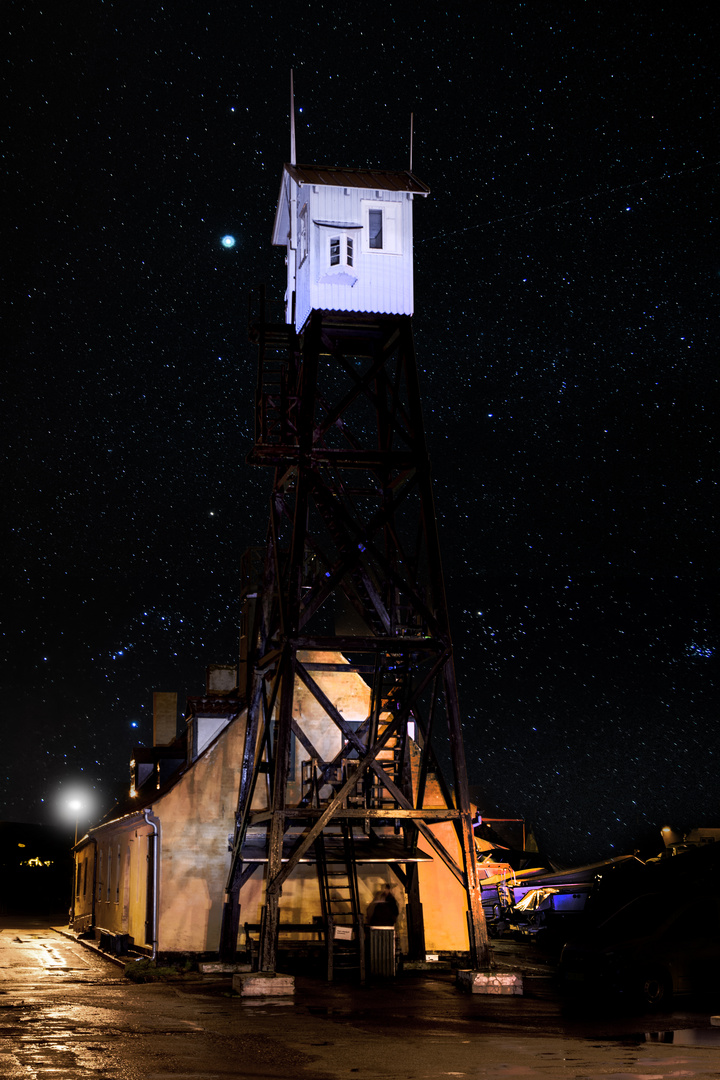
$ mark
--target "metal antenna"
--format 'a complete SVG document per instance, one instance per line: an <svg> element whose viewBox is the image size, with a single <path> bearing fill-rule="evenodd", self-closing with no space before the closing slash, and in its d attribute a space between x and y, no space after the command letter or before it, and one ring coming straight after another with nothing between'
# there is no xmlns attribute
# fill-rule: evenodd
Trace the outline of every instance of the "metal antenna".
<svg viewBox="0 0 720 1080"><path fill-rule="evenodd" d="M290 109L291 131L291 148L290 163L296 165L296 144L295 121L294 93L293 78L293 70L291 67L290 72Z"/></svg>
<svg viewBox="0 0 720 1080"><path fill-rule="evenodd" d="M409 166L409 170L412 174L413 164L413 135L414 117L414 113L411 112L410 123L410 143Z"/></svg>

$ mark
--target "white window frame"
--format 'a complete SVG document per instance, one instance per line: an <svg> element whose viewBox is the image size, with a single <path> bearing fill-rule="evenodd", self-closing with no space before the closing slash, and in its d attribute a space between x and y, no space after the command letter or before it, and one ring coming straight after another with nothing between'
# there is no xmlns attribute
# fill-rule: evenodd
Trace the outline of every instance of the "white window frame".
<svg viewBox="0 0 720 1080"><path fill-rule="evenodd" d="M306 201L299 213L298 246L298 267L302 266L308 256L309 250L308 215L308 205Z"/></svg>
<svg viewBox="0 0 720 1080"><path fill-rule="evenodd" d="M352 232L340 230L336 231L328 230L327 245L327 265L332 270L346 267L354 269L357 255L357 248L355 242L355 237ZM338 262L332 262L333 242L339 243Z"/></svg>
<svg viewBox="0 0 720 1080"><path fill-rule="evenodd" d="M402 255L402 232L401 225L402 203L394 201L361 200L362 218L362 237L361 241L363 254L378 255L386 254L391 255ZM382 234L383 246L379 248L370 246L370 211L380 211L382 215Z"/></svg>

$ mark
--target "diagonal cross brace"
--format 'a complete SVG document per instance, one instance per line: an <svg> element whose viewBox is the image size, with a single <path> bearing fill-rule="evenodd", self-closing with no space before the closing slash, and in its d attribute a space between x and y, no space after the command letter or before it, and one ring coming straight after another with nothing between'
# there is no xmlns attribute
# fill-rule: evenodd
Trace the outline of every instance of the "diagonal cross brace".
<svg viewBox="0 0 720 1080"><path fill-rule="evenodd" d="M332 703L306 670L300 661L296 661L296 673L330 717L340 729L359 754L365 753L365 747ZM340 789L341 793L355 785L360 775L370 766L383 785L403 809L416 809L375 759L375 755L382 747L388 739L387 728L381 740L376 744L375 753L368 759L366 765L361 765L344 787ZM460 883L465 887L465 874L441 842L424 822L416 821L417 828ZM407 705L389 726L394 730L411 712L415 701L448 657L443 654L416 689ZM337 801L337 795L329 805L334 806Z"/></svg>
<svg viewBox="0 0 720 1080"><path fill-rule="evenodd" d="M326 825L333 817L350 791L355 787L358 777L364 773L384 746L397 731L403 719L402 712L388 725L382 736L360 761L358 769L339 790L313 826L300 840L279 872L272 881L268 881L266 893L278 895L286 879L295 868L302 856L322 832Z"/></svg>

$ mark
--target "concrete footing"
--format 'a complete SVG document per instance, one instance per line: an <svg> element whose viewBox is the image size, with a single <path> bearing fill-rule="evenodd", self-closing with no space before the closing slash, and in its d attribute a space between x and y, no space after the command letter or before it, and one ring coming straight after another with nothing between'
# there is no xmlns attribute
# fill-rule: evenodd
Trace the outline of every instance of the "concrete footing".
<svg viewBox="0 0 720 1080"><path fill-rule="evenodd" d="M457 974L457 982L459 987L474 994L499 995L523 995L523 983L522 976L514 974L489 971L459 970Z"/></svg>
<svg viewBox="0 0 720 1080"><path fill-rule="evenodd" d="M234 973L232 981L233 990L244 997L275 996L290 996L294 994L294 976L263 972Z"/></svg>

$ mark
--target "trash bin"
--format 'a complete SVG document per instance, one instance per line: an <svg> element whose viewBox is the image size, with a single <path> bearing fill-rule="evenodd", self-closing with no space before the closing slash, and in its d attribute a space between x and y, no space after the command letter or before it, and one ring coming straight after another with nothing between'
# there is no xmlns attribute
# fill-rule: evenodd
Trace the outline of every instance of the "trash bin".
<svg viewBox="0 0 720 1080"><path fill-rule="evenodd" d="M390 978L395 976L396 971L395 964L395 926L369 926L369 967L371 975Z"/></svg>

